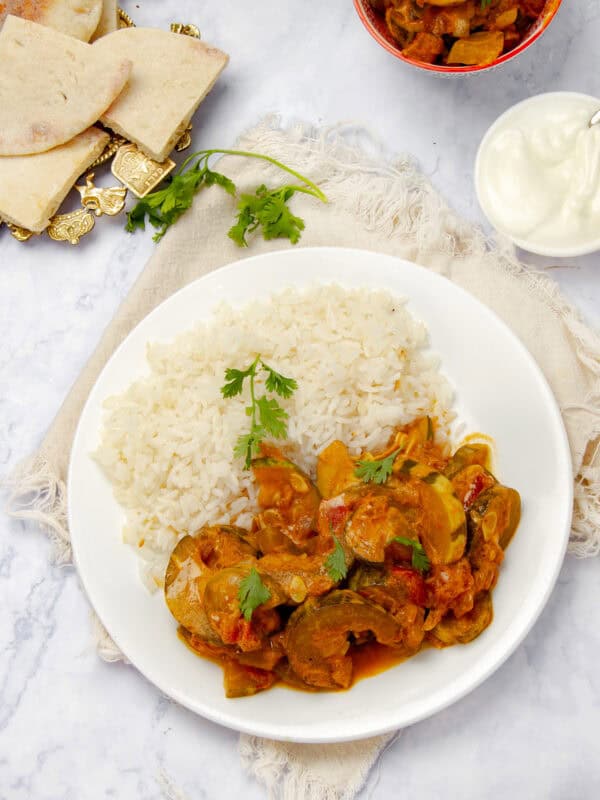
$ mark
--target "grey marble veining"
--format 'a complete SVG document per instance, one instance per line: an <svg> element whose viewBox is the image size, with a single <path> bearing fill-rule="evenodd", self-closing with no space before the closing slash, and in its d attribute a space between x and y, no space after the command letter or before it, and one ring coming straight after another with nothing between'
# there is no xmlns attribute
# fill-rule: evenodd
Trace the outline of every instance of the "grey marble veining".
<svg viewBox="0 0 600 800"><path fill-rule="evenodd" d="M348 120L369 126L388 153L410 153L455 207L468 218L483 224L472 186L473 159L482 134L495 117L513 103L539 91L571 89L600 95L600 3L596 0L564 0L562 12L541 41L520 59L493 73L457 81L441 80L406 68L375 45L360 25L350 0L262 0L253 4L232 0L151 0L122 3L139 24L165 27L172 21L197 22L206 40L228 51L233 58L217 87L203 105L195 123L195 146L227 146L268 111L322 125ZM167 700L129 666L101 663L92 647L88 606L73 569L49 566L49 546L43 536L28 526L0 517L0 800L98 800L102 798L157 800L181 790L188 798L263 798L263 791L240 771L235 734L203 720ZM600 720L600 635L596 621L600 579L598 562L567 560L549 604L526 642L492 678L452 708L403 732L383 756L361 796L378 800L391 797L539 800L591 800L600 794L598 727ZM0 475L34 449L106 325L154 249L149 234L125 235L121 220L100 219L93 239L74 249L42 239L22 245L0 230ZM560 264L531 258L536 268L547 268L591 323L600 325L600 256Z"/></svg>

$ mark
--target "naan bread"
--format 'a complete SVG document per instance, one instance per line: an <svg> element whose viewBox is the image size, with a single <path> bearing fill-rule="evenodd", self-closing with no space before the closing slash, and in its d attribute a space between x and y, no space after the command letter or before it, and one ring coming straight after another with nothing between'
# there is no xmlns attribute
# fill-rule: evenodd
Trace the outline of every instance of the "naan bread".
<svg viewBox="0 0 600 800"><path fill-rule="evenodd" d="M95 123L123 89L129 76L132 64L126 58L101 50L38 24L9 15L0 34L0 155L8 156L43 152L66 142Z"/></svg>
<svg viewBox="0 0 600 800"><path fill-rule="evenodd" d="M40 232L48 226L50 217L55 213L77 179L102 152L110 136L97 128L90 128L67 143L54 149L35 155L4 157L0 158L0 217L7 221L35 232Z"/></svg>
<svg viewBox="0 0 600 800"><path fill-rule="evenodd" d="M116 31L118 27L118 21L117 0L103 0L102 7L102 11L97 29L95 30L91 39L92 42L109 33Z"/></svg>
<svg viewBox="0 0 600 800"><path fill-rule="evenodd" d="M43 25L86 42L89 41L100 22L102 10L102 0L0 0L0 29L7 15L14 15Z"/></svg>
<svg viewBox="0 0 600 800"><path fill-rule="evenodd" d="M228 62L228 55L191 37L155 29L125 28L104 37L94 44L94 48L115 58L119 55L129 58L133 63L130 80L124 91L102 116L101 121L117 133L136 144L149 156L159 162L164 161L180 137L196 109Z"/></svg>

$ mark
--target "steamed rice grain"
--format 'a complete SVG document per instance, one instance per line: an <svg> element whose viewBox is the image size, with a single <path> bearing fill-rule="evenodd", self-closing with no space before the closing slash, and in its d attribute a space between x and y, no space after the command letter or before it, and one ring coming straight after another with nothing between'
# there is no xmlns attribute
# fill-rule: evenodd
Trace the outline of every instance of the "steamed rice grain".
<svg viewBox="0 0 600 800"><path fill-rule="evenodd" d="M161 586L169 554L179 538L207 524L230 523L247 526L256 510L256 495L251 473L243 469L243 462L232 457L237 437L248 430L247 395L226 400L220 394L226 367L246 368L260 352L262 359L282 374L296 378L299 387L291 399L281 401L289 415L286 453L308 473L314 475L317 453L335 439L342 439L354 453L384 445L395 427L426 413L438 418L443 427L450 423L453 390L440 371L439 359L428 348L428 333L423 323L412 318L403 300L384 291L327 286L304 291L291 289L238 310L222 304L209 321L169 342L150 344L146 352L150 373L136 381L121 395L106 400L101 443L95 456L113 486L115 497L125 511L124 541L134 546L140 557L141 576L151 589Z"/></svg>

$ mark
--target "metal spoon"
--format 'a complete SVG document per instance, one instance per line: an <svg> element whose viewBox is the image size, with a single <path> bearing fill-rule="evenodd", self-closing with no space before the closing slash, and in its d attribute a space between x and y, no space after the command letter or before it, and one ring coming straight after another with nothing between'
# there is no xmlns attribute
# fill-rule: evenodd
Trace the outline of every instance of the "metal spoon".
<svg viewBox="0 0 600 800"><path fill-rule="evenodd" d="M600 122L600 111L599 109L592 117L589 123L590 128L596 124Z"/></svg>

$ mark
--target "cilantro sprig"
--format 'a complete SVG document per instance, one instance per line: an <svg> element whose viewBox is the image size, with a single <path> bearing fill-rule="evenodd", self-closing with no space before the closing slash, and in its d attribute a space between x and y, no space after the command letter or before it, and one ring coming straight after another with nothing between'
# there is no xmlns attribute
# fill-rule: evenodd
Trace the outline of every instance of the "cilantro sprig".
<svg viewBox="0 0 600 800"><path fill-rule="evenodd" d="M144 230L147 221L158 230L153 237L154 241L160 240L167 230L191 207L194 197L202 188L219 185L229 194L235 197L237 189L233 181L223 174L210 169L209 160L214 154L234 155L266 161L278 167L298 180L300 184L291 183L274 189L267 188L264 184L258 187L254 194L241 194L237 206L238 213L235 223L228 232L229 237L240 247L248 246L248 236L260 227L264 239L287 238L294 244L298 241L304 228L304 220L292 214L287 204L296 193L308 194L325 203L327 198L317 185L300 173L268 155L248 151L221 149L199 150L188 157L173 176L167 179L169 183L166 187L150 193L142 199L127 213L126 231L133 232L138 229Z"/></svg>
<svg viewBox="0 0 600 800"><path fill-rule="evenodd" d="M411 564L414 569L423 573L428 571L431 565L423 547L419 541L405 537L398 536L393 538L390 542L396 542L402 545L410 547L412 551L411 558Z"/></svg>
<svg viewBox="0 0 600 800"><path fill-rule="evenodd" d="M334 549L325 562L325 566L329 574L333 581L338 582L346 578L348 570L345 558L344 550L337 537L333 536L333 540L335 545Z"/></svg>
<svg viewBox="0 0 600 800"><path fill-rule="evenodd" d="M252 458L258 454L260 443L268 436L278 439L285 439L287 435L287 424L288 414L274 397L264 395L257 397L256 390L256 376L261 370L267 373L265 388L283 398L288 400L297 388L297 382L292 378L285 377L264 362L259 354L248 368L243 370L228 368L225 372L225 383L220 390L223 398L232 398L242 393L245 380L249 378L250 405L246 407L246 414L251 420L249 433L239 436L234 449L234 456L245 459L245 466L247 470L251 465Z"/></svg>
<svg viewBox="0 0 600 800"><path fill-rule="evenodd" d="M366 483L372 482L379 485L386 483L392 473L394 461L403 448L399 448L383 459L372 459L358 460L354 475Z"/></svg>
<svg viewBox="0 0 600 800"><path fill-rule="evenodd" d="M238 593L238 598L240 609L246 621L250 621L255 609L271 598L271 592L262 581L261 577L255 567L252 567L250 573L241 581Z"/></svg>

